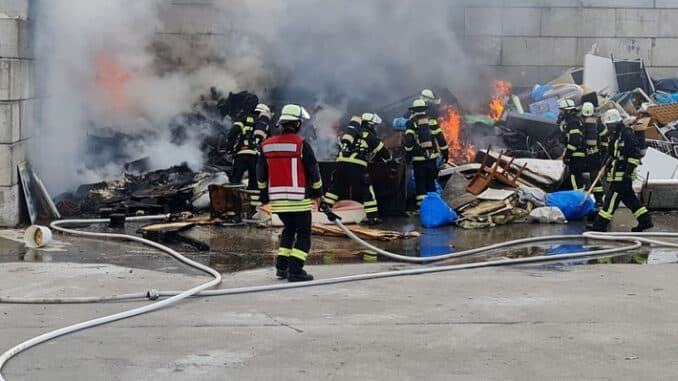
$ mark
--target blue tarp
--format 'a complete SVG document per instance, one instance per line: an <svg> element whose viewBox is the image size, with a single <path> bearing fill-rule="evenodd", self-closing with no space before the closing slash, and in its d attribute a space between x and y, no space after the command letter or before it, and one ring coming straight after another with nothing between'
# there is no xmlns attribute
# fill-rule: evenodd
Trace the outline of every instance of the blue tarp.
<svg viewBox="0 0 678 381"><path fill-rule="evenodd" d="M583 219L595 210L595 201L593 197L589 196L584 203L580 206L587 193L580 191L561 191L563 192L558 192L547 194L546 199L546 206L559 208L569 221L578 221Z"/></svg>
<svg viewBox="0 0 678 381"><path fill-rule="evenodd" d="M667 94L663 94L657 93L655 95L656 102L663 105L666 104L678 103L678 93Z"/></svg>

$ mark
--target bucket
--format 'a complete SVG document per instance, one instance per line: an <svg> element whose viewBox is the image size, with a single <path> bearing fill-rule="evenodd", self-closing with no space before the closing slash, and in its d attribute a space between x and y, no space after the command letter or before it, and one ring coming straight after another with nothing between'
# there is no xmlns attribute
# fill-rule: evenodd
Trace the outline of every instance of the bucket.
<svg viewBox="0 0 678 381"><path fill-rule="evenodd" d="M33 225L26 229L24 236L24 241L27 247L32 248L38 248L43 247L51 241L52 237L52 232L48 227L44 226L37 225Z"/></svg>

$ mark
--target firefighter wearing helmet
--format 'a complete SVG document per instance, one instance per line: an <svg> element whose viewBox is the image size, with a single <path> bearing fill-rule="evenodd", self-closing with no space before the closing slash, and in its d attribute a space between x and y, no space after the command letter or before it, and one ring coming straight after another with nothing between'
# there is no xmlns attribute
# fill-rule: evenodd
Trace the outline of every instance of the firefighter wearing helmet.
<svg viewBox="0 0 678 381"><path fill-rule="evenodd" d="M583 123L583 127L586 149L587 171L592 182L596 178L602 167L604 154L606 154L608 145L608 130L595 113L595 107L593 103L589 102L585 102L582 106L581 114ZM601 182L593 188L593 194L596 200L596 204L599 208L603 203L604 188Z"/></svg>
<svg viewBox="0 0 678 381"><path fill-rule="evenodd" d="M633 181L635 177L637 168L640 164L643 146L632 128L624 124L619 111L615 109L606 112L603 122L611 134L609 150L610 163L608 167L607 178L609 189L605 195L603 205L591 230L602 232L606 231L620 202L622 202L631 210L638 221L638 225L631 230L635 232L641 232L652 228L653 224L648 210L638 198L633 189Z"/></svg>
<svg viewBox="0 0 678 381"><path fill-rule="evenodd" d="M368 225L376 225L380 223L379 213L377 200L368 170L368 162L376 160L380 160L385 163L392 160L392 155L378 137L375 128L382 123L382 119L375 113L364 113L362 117L354 116L349 123L347 127L343 129L339 142L340 150L336 159L337 165L330 184L324 197L322 209L330 209L341 199L345 199L351 196L355 200L362 202L367 216L361 223Z"/></svg>
<svg viewBox="0 0 678 381"><path fill-rule="evenodd" d="M443 161L447 161L449 156L448 147L440 127L437 124L437 119L434 126L431 126L431 119L428 113L429 107L423 99L416 99L409 109L411 114L403 137L403 144L408 160L412 163L415 181L417 206L420 206L428 193L436 191L436 182L438 175L438 159L442 157Z"/></svg>
<svg viewBox="0 0 678 381"><path fill-rule="evenodd" d="M257 164L257 180L262 202L266 203L270 201L273 213L279 216L284 225L277 257L275 264L277 277L292 282L312 281L314 277L302 269L311 247L312 200L322 197L322 183L317 160L311 147L298 133L304 120L311 118L303 107L291 103L283 107L278 124L282 130L282 134L266 139L261 146L262 152Z"/></svg>
<svg viewBox="0 0 678 381"><path fill-rule="evenodd" d="M257 161L259 156L261 143L270 135L270 128L272 116L270 108L264 104L258 104L252 112L242 120L236 121L228 133L226 147L226 152L234 156L232 171L229 179L231 184L240 184L246 172L248 175L248 183L247 190L252 191L249 197L250 208L249 215L253 215L261 204L260 196L256 192L257 188L256 179L256 171Z"/></svg>
<svg viewBox="0 0 678 381"><path fill-rule="evenodd" d="M581 119L578 114L574 101L570 99L564 99L559 102L559 106L561 113L559 117L560 129L562 136L562 140L566 147L563 157L564 164L568 167L570 175L570 182L573 190L585 190L586 186L584 176L587 169L585 141L583 131L583 125Z"/></svg>

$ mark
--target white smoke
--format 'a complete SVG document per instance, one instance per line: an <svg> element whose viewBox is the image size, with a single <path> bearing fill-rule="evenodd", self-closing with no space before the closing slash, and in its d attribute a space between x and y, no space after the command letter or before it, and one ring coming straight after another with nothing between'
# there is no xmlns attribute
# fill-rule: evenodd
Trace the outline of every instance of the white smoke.
<svg viewBox="0 0 678 381"><path fill-rule="evenodd" d="M172 143L167 123L179 112L188 111L199 95L213 86L224 92L250 90L266 101L305 103L309 107L326 104L315 120L321 148L327 155L336 140L331 135L350 104L359 104L357 113L368 112L426 87L449 87L460 93L475 83L475 73L459 45L450 22L450 2L445 0L368 0L351 2L331 0L194 0L172 1L150 0L36 0L35 45L39 63L39 88L45 96L40 127L34 140L32 162L54 193L67 190L77 185L115 175L116 167L108 164L99 170L86 169L83 160L87 136L104 127L109 131L141 136L127 148L132 159L149 156L154 167L159 168L185 162L197 170L204 159L196 137L179 146ZM101 56L125 75L112 75L114 84L122 81L122 107L111 100L111 92L101 88ZM299 98L301 94L312 94L312 104Z"/></svg>

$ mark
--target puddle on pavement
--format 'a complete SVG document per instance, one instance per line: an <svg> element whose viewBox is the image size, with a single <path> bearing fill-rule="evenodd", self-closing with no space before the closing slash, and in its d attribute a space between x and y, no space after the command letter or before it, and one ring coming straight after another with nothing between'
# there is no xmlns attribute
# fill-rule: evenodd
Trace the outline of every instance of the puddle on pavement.
<svg viewBox="0 0 678 381"><path fill-rule="evenodd" d="M372 241L375 246L403 255L430 257L525 237L570 234L581 234L585 229L583 224L553 225L539 225L503 226L488 230L464 230L452 227L437 229L422 229L414 219L388 219L381 228L402 231L418 230L423 234L420 238L387 242ZM181 243L169 245L197 261L211 266L221 272L226 273L271 266L277 249L280 229L263 229L251 226L227 227L200 226L182 233L191 239L210 245L210 251L199 251L189 244ZM0 262L49 262L104 263L127 267L170 272L186 272L187 268L165 255L137 244L108 241L86 240L69 236L57 235L57 239L70 242L72 246L64 253L47 253L26 249L21 243L0 239ZM374 255L355 242L344 238L322 237L314 236L312 253L308 260L308 264L321 265L383 262L389 262L388 258ZM483 261L502 258L516 258L573 253L604 248L604 246L584 246L571 242L555 242L506 250L497 250L469 257L443 261L439 265L448 265ZM638 264L678 263L678 254L670 250L654 249L651 253L646 248L640 251L617 257L588 260L566 261L554 266L586 265L611 263ZM141 224L128 224L124 230L112 230L105 226L95 225L85 228L91 231L135 234Z"/></svg>

